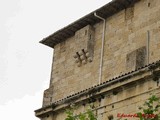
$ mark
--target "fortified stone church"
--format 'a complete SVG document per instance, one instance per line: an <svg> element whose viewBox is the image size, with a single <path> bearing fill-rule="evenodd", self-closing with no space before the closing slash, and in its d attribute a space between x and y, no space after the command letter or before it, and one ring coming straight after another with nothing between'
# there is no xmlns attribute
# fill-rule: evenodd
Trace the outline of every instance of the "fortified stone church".
<svg viewBox="0 0 160 120"><path fill-rule="evenodd" d="M98 9L70 24L40 41L41 43L54 49L53 57L53 61L49 88L44 91L43 104L39 109L35 110L35 115L42 120L64 120L66 117L65 110L73 104L79 107L78 108L75 113L85 112L89 104L93 104L95 106L91 109L98 115L98 120L108 120L117 119L117 113L132 114L139 112L138 106L142 106L146 99L150 97L150 93L153 93L160 97L160 42L160 0L112 0L112 1Z"/></svg>

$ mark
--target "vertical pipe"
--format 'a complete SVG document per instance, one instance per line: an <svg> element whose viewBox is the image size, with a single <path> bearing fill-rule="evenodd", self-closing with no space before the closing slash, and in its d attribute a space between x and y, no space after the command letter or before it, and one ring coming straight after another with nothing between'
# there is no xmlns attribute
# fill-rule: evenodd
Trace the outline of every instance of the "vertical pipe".
<svg viewBox="0 0 160 120"><path fill-rule="evenodd" d="M106 20L103 18L99 16L95 13L94 12L94 16L102 20L103 20L103 27L102 40L102 44L101 51L100 62L99 75L99 81L98 79L99 85L101 83L102 79L102 71L103 61L104 47L105 33Z"/></svg>
<svg viewBox="0 0 160 120"><path fill-rule="evenodd" d="M147 30L147 34L146 47L146 54L147 64L149 64L149 48L150 44L149 46L150 40L150 32L151 31Z"/></svg>

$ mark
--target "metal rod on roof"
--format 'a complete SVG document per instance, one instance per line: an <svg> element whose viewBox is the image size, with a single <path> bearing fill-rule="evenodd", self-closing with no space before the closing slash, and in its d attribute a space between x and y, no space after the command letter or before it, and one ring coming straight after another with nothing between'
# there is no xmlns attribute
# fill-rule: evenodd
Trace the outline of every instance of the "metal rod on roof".
<svg viewBox="0 0 160 120"><path fill-rule="evenodd" d="M102 73L103 61L104 47L105 34L106 20L103 18L97 15L95 11L94 16L96 17L102 20L103 20L103 29L102 38L102 42L101 53L100 62L99 75L99 81L98 79L99 85L102 81Z"/></svg>

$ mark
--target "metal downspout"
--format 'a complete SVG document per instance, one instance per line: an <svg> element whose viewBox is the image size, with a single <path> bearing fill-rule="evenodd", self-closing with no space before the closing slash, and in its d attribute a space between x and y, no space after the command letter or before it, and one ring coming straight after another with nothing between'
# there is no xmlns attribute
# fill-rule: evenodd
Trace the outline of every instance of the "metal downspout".
<svg viewBox="0 0 160 120"><path fill-rule="evenodd" d="M99 75L99 81L98 79L99 85L102 81L102 71L103 61L104 47L105 34L106 20L103 18L97 15L95 11L94 16L96 17L102 20L103 20L103 27L102 40L102 44L101 51L100 62Z"/></svg>
<svg viewBox="0 0 160 120"><path fill-rule="evenodd" d="M147 55L147 64L149 64L149 48L150 44L149 46L150 40L150 31L148 29L147 34L146 47L147 51L146 49L147 53L146 51Z"/></svg>

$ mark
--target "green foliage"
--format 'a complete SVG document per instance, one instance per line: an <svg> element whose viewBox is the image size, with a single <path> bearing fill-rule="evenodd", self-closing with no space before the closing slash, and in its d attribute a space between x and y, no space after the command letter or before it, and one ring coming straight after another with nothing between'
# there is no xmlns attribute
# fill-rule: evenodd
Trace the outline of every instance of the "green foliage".
<svg viewBox="0 0 160 120"><path fill-rule="evenodd" d="M67 120L97 120L96 116L91 109L88 109L85 113L75 114L74 113L74 108L71 109L67 110L66 109L67 118L64 119Z"/></svg>
<svg viewBox="0 0 160 120"><path fill-rule="evenodd" d="M69 110L66 111L67 117L65 120L76 120L76 118L73 113L73 109Z"/></svg>
<svg viewBox="0 0 160 120"><path fill-rule="evenodd" d="M87 113L89 120L97 120L97 119L92 110L88 109L87 112Z"/></svg>
<svg viewBox="0 0 160 120"><path fill-rule="evenodd" d="M140 119L141 120L160 120L160 115L157 113L160 108L160 100L157 96L153 95L146 101L145 102L143 106L144 107L139 107L140 110L143 110L143 112L141 112L137 113L137 114Z"/></svg>
<svg viewBox="0 0 160 120"><path fill-rule="evenodd" d="M160 120L160 113L158 113L160 109L160 97L159 99L156 95L152 95L151 97L146 100L142 107L139 107L140 111L141 110L143 111L138 113L137 114L140 119L141 120ZM75 114L74 113L75 108L71 108L73 109L70 109L66 111L67 117L65 120L97 120L97 118L93 111L90 109L88 109L85 113ZM127 120L126 118L125 120Z"/></svg>

